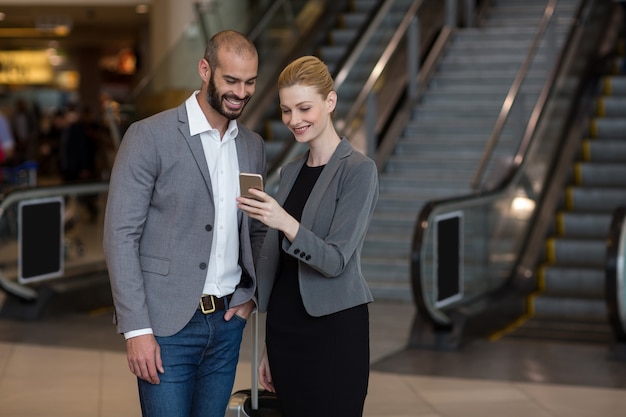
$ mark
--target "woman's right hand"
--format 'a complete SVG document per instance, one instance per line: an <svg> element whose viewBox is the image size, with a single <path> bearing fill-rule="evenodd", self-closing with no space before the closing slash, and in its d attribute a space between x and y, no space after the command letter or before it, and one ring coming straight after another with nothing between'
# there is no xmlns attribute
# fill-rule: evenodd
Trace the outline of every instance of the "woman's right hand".
<svg viewBox="0 0 626 417"><path fill-rule="evenodd" d="M258 370L258 374L259 382L264 389L270 392L274 393L276 392L271 375L266 349L264 349L259 363Z"/></svg>

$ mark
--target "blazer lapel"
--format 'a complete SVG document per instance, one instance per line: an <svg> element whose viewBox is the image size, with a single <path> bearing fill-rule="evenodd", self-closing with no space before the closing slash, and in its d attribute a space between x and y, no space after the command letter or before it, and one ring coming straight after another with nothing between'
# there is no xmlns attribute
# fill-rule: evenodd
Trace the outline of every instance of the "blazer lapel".
<svg viewBox="0 0 626 417"><path fill-rule="evenodd" d="M250 172L251 168L250 152L248 148L248 142L242 139L239 132L235 140L236 145L239 168L239 172ZM238 130L241 132L241 129Z"/></svg>
<svg viewBox="0 0 626 417"><path fill-rule="evenodd" d="M321 173L311 192L309 199L307 201L303 210L301 222L305 227L312 228L312 222L318 209L321 199L324 194L323 190L327 190L336 173L341 166L344 158L350 155L353 149L345 137L342 139L335 151Z"/></svg>
<svg viewBox="0 0 626 417"><path fill-rule="evenodd" d="M250 150L248 148L248 141L241 139L241 130L238 124L238 134L235 140L239 168L239 172L250 172L251 170ZM242 211L238 209L238 220L240 231L244 216Z"/></svg>
<svg viewBox="0 0 626 417"><path fill-rule="evenodd" d="M198 135L191 136L189 126L187 111L184 103L178 107L179 121L180 121L179 130L190 148L192 155L201 173L210 196L212 200L213 195L210 175L200 136Z"/></svg>

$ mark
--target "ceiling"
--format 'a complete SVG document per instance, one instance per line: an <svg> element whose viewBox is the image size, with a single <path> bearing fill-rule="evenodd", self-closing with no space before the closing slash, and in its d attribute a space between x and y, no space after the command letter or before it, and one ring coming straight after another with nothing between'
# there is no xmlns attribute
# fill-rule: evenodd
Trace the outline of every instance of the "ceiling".
<svg viewBox="0 0 626 417"><path fill-rule="evenodd" d="M118 50L122 48L135 46L138 39L146 36L149 25L150 15L137 13L134 6L117 5L113 6L0 6L0 12L5 13L5 19L0 22L0 45L3 50L28 49L44 49L51 46L51 41L56 41L55 47L70 52L87 48L98 48L104 52ZM71 29L67 36L59 36L49 31L40 31L37 27L47 26L68 22Z"/></svg>

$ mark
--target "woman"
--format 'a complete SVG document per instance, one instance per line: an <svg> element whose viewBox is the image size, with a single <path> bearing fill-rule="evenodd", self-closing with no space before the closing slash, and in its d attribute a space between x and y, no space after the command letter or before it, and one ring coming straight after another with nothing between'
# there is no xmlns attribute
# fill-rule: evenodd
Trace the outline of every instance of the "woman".
<svg viewBox="0 0 626 417"><path fill-rule="evenodd" d="M269 227L257 264L259 311L267 311L266 330L266 346L258 368L260 384L266 389L278 394L284 417L340 417L361 416L367 391L369 372L369 324L367 303L374 300L361 272L360 256L364 238L378 197L377 169L373 161L354 149L345 138L340 138L333 126L332 117L337 101L332 78L323 62L313 56L305 56L294 61L283 70L278 81L282 121L291 131L297 141L308 145L308 153L282 168L280 186L275 199L263 192L253 189L249 190L257 199L238 197L239 207L251 217L261 221Z"/></svg>

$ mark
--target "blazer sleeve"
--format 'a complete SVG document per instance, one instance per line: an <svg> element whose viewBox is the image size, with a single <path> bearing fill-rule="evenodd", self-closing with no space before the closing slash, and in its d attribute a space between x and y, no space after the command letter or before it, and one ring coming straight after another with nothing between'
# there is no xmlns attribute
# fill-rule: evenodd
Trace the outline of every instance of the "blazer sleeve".
<svg viewBox="0 0 626 417"><path fill-rule="evenodd" d="M285 238L282 243L283 250L295 257L305 264L313 268L325 277L330 278L337 277L341 275L356 251L362 245L378 196L378 183L377 170L375 164L371 159L365 158L359 160L357 164L352 164L340 174L339 189L336 198L332 203L323 199L324 203L319 206L316 216L333 216L326 236L319 236L311 230L303 226L302 222L293 243ZM319 191L328 194L328 189Z"/></svg>
<svg viewBox="0 0 626 417"><path fill-rule="evenodd" d="M118 330L122 332L151 327L147 309L139 251L139 244L148 211L158 167L155 146L148 131L147 123L137 123L130 126L121 143L111 175L106 211L103 244L115 305Z"/></svg>

